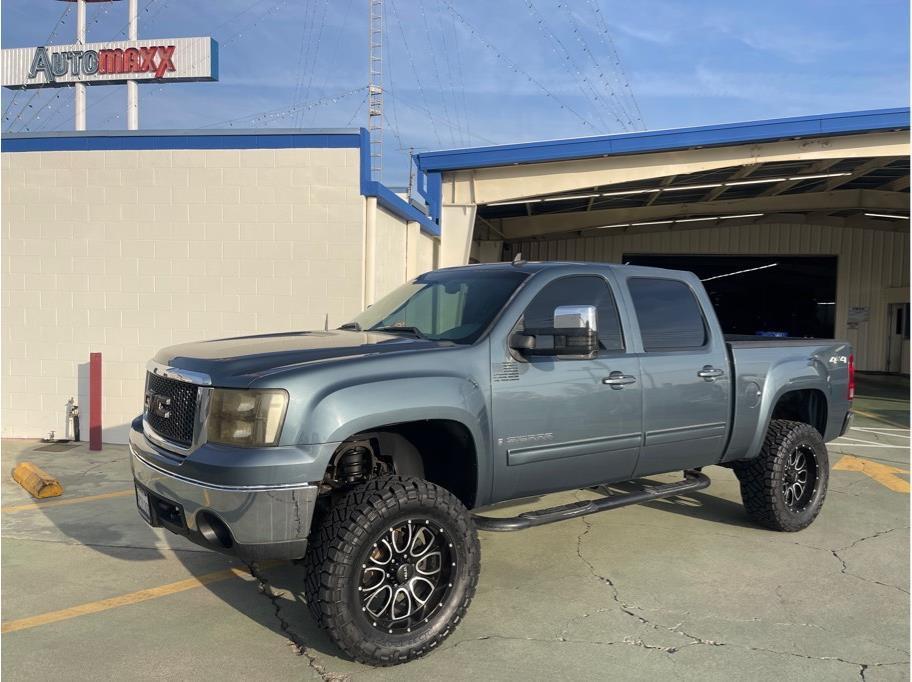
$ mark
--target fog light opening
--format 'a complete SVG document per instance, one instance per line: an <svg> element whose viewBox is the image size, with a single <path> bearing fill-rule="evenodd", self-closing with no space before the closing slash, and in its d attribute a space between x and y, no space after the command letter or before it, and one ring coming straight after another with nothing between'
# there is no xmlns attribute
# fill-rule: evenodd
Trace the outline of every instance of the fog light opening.
<svg viewBox="0 0 912 682"><path fill-rule="evenodd" d="M200 512L197 517L197 525L200 532L208 543L226 549L233 547L233 540L230 531L225 523L216 516L208 512Z"/></svg>

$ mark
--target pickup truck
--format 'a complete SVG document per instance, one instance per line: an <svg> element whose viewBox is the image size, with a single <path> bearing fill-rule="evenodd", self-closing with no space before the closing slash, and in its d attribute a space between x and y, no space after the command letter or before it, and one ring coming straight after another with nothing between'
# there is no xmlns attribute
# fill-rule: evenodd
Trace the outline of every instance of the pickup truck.
<svg viewBox="0 0 912 682"><path fill-rule="evenodd" d="M145 521L252 564L269 559L300 560L308 608L333 640L356 661L390 666L425 655L444 640L465 615L479 579L480 552L477 531L512 531L696 490L710 484L701 468L721 464L736 473L747 514L759 524L778 531L801 531L817 517L826 495L829 467L825 443L849 428L854 387L853 350L845 341L806 339L725 338L701 281L691 272L591 263L516 262L437 269L401 286L338 329L266 334L183 344L161 350L148 365L144 411L131 425L130 444L138 507ZM684 472L679 482L649 484L624 494L592 491L586 500L503 518L478 513L494 503L561 491L595 487L676 471Z"/></svg>

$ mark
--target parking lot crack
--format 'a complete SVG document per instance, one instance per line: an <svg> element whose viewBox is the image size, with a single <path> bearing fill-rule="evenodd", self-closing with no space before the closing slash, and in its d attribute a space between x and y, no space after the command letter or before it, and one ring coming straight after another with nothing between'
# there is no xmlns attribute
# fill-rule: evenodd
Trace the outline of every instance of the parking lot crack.
<svg viewBox="0 0 912 682"><path fill-rule="evenodd" d="M272 604L275 617L279 624L280 631L287 639L294 653L305 658L308 662L308 666L323 680L327 682L343 682L351 679L350 675L331 672L318 662L316 656L307 646L300 636L292 629L290 624L282 614L281 598L272 588L267 579L263 576L256 562L246 564L252 577L256 580L258 589Z"/></svg>
<svg viewBox="0 0 912 682"><path fill-rule="evenodd" d="M849 571L848 563L841 553L845 552L855 547L863 542L894 532L898 528L889 528L858 539L846 546L839 548L830 550L833 556L840 562L841 566L840 572L845 575L867 582L881 586L897 590L907 595L909 591L899 586L889 584L870 578ZM902 530L909 530L907 528Z"/></svg>
<svg viewBox="0 0 912 682"><path fill-rule="evenodd" d="M908 665L908 661L872 662L864 663L846 659L836 656L816 656L789 651L783 651L760 647L756 647L737 644L729 644L732 646L744 648L753 651L757 652L796 657L808 660L819 661L834 661L845 664L858 667L859 671L859 675L862 680L866 680L866 674L869 669L883 667L898 665Z"/></svg>
<svg viewBox="0 0 912 682"><path fill-rule="evenodd" d="M592 529L592 523L583 517L585 528L577 537L577 556L588 568L592 576L609 587L613 601L616 602L621 612L635 619L641 624L656 630L662 630L682 636L689 641L679 646L670 646L647 643L642 638L628 635L619 642L600 642L604 644L624 644L661 652L671 655L691 646L733 647L777 655L793 656L811 660L836 661L858 667L860 677L864 680L866 672L871 668L905 663L904 661L880 663L853 661L834 656L816 656L788 651L784 651L704 638L685 630L682 623L670 626L655 622L639 613L643 609L636 605L625 601L622 597L618 586L614 580L598 571L593 563L584 554L584 540ZM791 543L809 549L830 553L842 563L843 573L871 582L875 582L847 572L847 565L837 552L846 550L863 542L897 530L893 528L883 530L855 541L846 547L836 550L795 542ZM573 623L609 609L601 608L570 620L561 631L557 641L574 642L578 641L567 636ZM816 625L804 623L790 624L823 629Z"/></svg>
<svg viewBox="0 0 912 682"><path fill-rule="evenodd" d="M592 563L583 554L582 546L584 537L589 534L592 529L592 523L585 517L581 519L585 526L585 530L577 536L577 553L578 557L588 568L590 572L595 578L609 586L612 591L614 601L621 603L619 597L617 588L611 578L600 574Z"/></svg>
<svg viewBox="0 0 912 682"><path fill-rule="evenodd" d="M610 587L612 598L618 605L621 612L635 619L641 624L656 630L663 630L688 638L690 642L680 647L664 647L656 645L649 645L637 638L626 637L620 643L630 644L656 650L660 649L672 654L687 646L698 645L723 646L723 643L706 639L689 634L681 629L682 623L670 627L659 623L654 622L637 612L642 610L640 606L624 601L621 597L618 587L612 579L598 572L592 562L586 558L583 552L584 537L592 531L592 524L587 518L581 518L585 526L585 530L577 536L577 554L580 560L588 567L591 574L597 579ZM569 622L561 632L561 637L565 635L573 621ZM587 613L579 619L588 617L593 614ZM593 613L597 613L608 609L601 609ZM561 641L571 641L565 639Z"/></svg>

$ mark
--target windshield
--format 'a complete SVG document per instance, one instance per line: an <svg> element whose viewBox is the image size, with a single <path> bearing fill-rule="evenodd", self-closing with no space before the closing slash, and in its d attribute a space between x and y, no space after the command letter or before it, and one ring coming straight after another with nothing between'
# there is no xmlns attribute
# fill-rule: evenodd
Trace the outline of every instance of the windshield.
<svg viewBox="0 0 912 682"><path fill-rule="evenodd" d="M347 327L355 327L364 330L387 328L391 331L398 329L416 336L462 344L471 344L480 336L527 275L519 270L504 270L463 269L428 272L399 287L358 315Z"/></svg>

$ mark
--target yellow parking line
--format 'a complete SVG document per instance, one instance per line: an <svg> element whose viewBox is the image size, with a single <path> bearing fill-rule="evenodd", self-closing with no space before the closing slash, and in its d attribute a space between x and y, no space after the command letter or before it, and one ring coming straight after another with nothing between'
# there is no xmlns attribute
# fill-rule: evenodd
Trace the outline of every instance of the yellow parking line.
<svg viewBox="0 0 912 682"><path fill-rule="evenodd" d="M906 470L865 459L846 453L833 467L833 471L853 471L863 473L892 491L910 494L910 483L898 475L904 475L908 476L910 472Z"/></svg>
<svg viewBox="0 0 912 682"><path fill-rule="evenodd" d="M51 507L63 506L93 501L123 497L133 495L135 491L132 489L118 491L90 496L85 496L67 499L56 499L43 502L34 502L23 504L0 507L0 512L5 513L16 513L22 511L36 510Z"/></svg>
<svg viewBox="0 0 912 682"><path fill-rule="evenodd" d="M4 634L27 629L142 602L170 595L236 577L250 577L249 572L238 568L229 568L171 583L76 606L3 623L0 627L0 633ZM267 568L280 562L274 561L260 563L259 568Z"/></svg>

